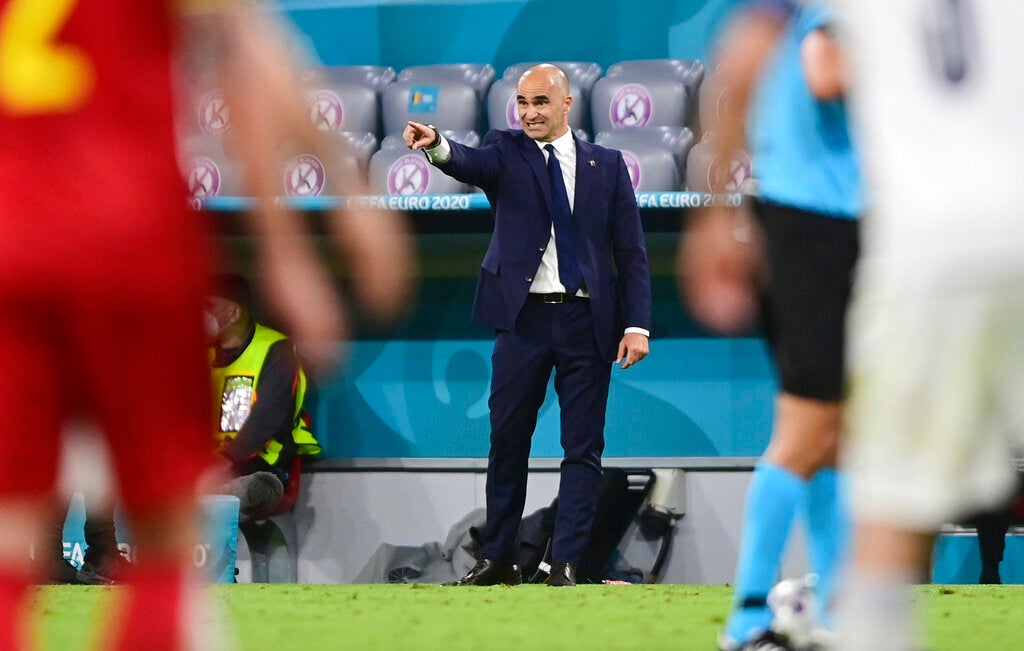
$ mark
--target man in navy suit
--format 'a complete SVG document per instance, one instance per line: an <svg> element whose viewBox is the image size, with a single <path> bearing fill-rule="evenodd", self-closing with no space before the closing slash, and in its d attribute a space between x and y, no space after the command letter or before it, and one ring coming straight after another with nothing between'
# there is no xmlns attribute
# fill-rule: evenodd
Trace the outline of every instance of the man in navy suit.
<svg viewBox="0 0 1024 651"><path fill-rule="evenodd" d="M599 489L606 409L612 361L628 368L648 355L652 305L647 253L635 195L621 153L575 139L567 124L572 101L567 76L556 66L541 63L523 74L516 89L522 130L491 130L478 150L446 140L434 126L409 122L402 137L411 149L423 149L430 161L448 175L485 190L494 214L495 230L482 264L473 310L473 321L496 329L490 400L491 443L486 484L487 524L480 562L456 585L519 584L523 578L515 562L515 540L524 508L531 440L553 368L561 412L561 443L564 451L559 488L559 504L552 546L550 585L576 585L576 570L589 536Z"/></svg>

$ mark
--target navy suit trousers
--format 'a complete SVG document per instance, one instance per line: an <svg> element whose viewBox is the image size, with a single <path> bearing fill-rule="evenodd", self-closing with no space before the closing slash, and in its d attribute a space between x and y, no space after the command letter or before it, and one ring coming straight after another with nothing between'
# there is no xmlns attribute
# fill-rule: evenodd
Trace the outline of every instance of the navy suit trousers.
<svg viewBox="0 0 1024 651"><path fill-rule="evenodd" d="M511 562L515 557L515 542L525 503L531 442L552 370L556 372L554 384L560 406L561 442L564 453L561 468L557 515L552 546L552 561L578 564L585 548L595 512L601 477L601 460L611 365L602 355L595 340L589 301L553 304L527 301L517 320L514 332L499 332L493 350L490 407L491 436L486 489L487 511L486 537L482 551L482 557Z"/></svg>

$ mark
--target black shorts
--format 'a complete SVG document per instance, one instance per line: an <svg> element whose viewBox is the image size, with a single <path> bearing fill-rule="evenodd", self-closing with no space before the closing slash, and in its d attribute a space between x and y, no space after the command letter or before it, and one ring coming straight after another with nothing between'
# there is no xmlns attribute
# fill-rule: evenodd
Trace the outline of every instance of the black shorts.
<svg viewBox="0 0 1024 651"><path fill-rule="evenodd" d="M755 212L763 228L768 268L767 280L761 298L762 322L779 375L779 382L783 391L797 396L835 402L843 397L845 321L859 249L858 220L838 218L778 205L756 202Z"/></svg>

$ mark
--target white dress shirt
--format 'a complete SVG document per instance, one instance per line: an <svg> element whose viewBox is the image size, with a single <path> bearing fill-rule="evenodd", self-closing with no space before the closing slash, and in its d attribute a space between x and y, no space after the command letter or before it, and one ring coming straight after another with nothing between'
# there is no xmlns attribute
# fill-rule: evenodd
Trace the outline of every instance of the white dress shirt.
<svg viewBox="0 0 1024 651"><path fill-rule="evenodd" d="M547 161L549 153L543 148L548 144L553 144L556 153L568 197L570 211L574 210L576 161L576 150L571 131L567 130L565 134L550 142L534 141ZM559 279L557 250L553 223L552 225L548 244L545 248L540 264L530 288L530 293L559 293L567 291ZM584 297L588 296L586 289L582 287L575 295Z"/></svg>
<svg viewBox="0 0 1024 651"><path fill-rule="evenodd" d="M558 159L569 202L570 210L574 210L575 202L576 147L571 130L567 130L563 135L549 142L534 141L547 161L548 153L544 148L547 144L552 144ZM566 289L559 280L557 250L553 223L548 243L544 250L540 264L530 288L530 293L564 293ZM424 149L425 156L434 164L442 164L451 159L451 148L446 138L438 133L440 139L439 144L431 149ZM625 333L638 333L650 337L649 330L637 327L626 327ZM585 288L581 288L575 295L583 297L589 296Z"/></svg>

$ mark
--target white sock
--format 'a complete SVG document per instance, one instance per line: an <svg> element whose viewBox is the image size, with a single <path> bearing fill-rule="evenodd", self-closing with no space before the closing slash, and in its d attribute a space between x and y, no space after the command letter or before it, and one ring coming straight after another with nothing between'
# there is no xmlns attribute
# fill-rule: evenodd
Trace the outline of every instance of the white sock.
<svg viewBox="0 0 1024 651"><path fill-rule="evenodd" d="M909 576L868 574L860 570L851 570L847 576L838 599L837 620L839 631L839 642L838 651L907 651L920 647L913 585L917 578Z"/></svg>

